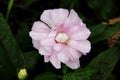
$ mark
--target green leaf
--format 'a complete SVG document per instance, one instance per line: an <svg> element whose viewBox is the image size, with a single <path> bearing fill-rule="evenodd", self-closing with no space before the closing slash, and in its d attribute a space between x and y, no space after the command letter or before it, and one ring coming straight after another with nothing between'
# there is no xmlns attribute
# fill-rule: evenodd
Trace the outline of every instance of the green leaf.
<svg viewBox="0 0 120 80"><path fill-rule="evenodd" d="M28 25L24 22L19 22L18 30L16 36L15 34L15 38L19 45L22 50L24 50L31 46L32 45L31 40L31 38L29 36L29 30ZM23 44L24 44L24 45L23 46Z"/></svg>
<svg viewBox="0 0 120 80"><path fill-rule="evenodd" d="M102 33L103 31L104 33L104 31L107 26L108 25L101 24L100 24L90 27L90 30L92 34L89 36L92 37L96 36Z"/></svg>
<svg viewBox="0 0 120 80"><path fill-rule="evenodd" d="M120 46L117 46L117 45L101 53L90 62L88 66L90 66L88 67L96 71L93 75L92 73L92 77L91 75L90 80L106 80L111 73L114 68L120 57L120 53L119 55L120 50Z"/></svg>
<svg viewBox="0 0 120 80"><path fill-rule="evenodd" d="M23 55L25 62L25 66L27 69L28 70L32 70L34 68L38 61L40 57L40 53L39 55L37 51L30 51L32 52L27 52L23 54Z"/></svg>
<svg viewBox="0 0 120 80"><path fill-rule="evenodd" d="M63 74L66 74L68 71L69 70L67 66L63 64L62 65L62 70Z"/></svg>
<svg viewBox="0 0 120 80"><path fill-rule="evenodd" d="M23 2L24 6L28 7L29 6L38 1L39 0L23 0Z"/></svg>
<svg viewBox="0 0 120 80"><path fill-rule="evenodd" d="M94 72L92 69L88 68L80 68L75 71L71 73L71 72L64 75L63 80L91 80L89 79L90 75Z"/></svg>
<svg viewBox="0 0 120 80"><path fill-rule="evenodd" d="M2 43L0 41L0 79L5 80L9 80L15 76L16 74L15 66L13 65L6 52L4 48Z"/></svg>
<svg viewBox="0 0 120 80"><path fill-rule="evenodd" d="M91 8L95 10L100 8L102 4L103 6L104 2L101 0L87 0L88 6Z"/></svg>
<svg viewBox="0 0 120 80"><path fill-rule="evenodd" d="M12 62L16 67L16 68L21 66L21 64L24 64L23 59L21 57L22 52L15 40L13 36L10 28L4 18L2 14L0 12L0 38L3 45L6 51L8 56Z"/></svg>
<svg viewBox="0 0 120 80"><path fill-rule="evenodd" d="M92 9L97 17L102 20L107 20L114 17L115 15L115 13L117 9L115 5L115 1L113 0L87 0L87 2L88 6Z"/></svg>
<svg viewBox="0 0 120 80"><path fill-rule="evenodd" d="M65 74L63 80L106 80L109 76L114 68L120 57L120 53L119 55L120 49L119 51L120 46L117 46L117 45L101 53L90 62L87 67L83 68L80 68L75 71L74 72Z"/></svg>
<svg viewBox="0 0 120 80"><path fill-rule="evenodd" d="M77 80L76 76L74 75L76 74L69 73L65 75L64 74L63 80Z"/></svg>
<svg viewBox="0 0 120 80"><path fill-rule="evenodd" d="M39 75L38 75L33 79L36 80L56 80L58 78L57 75L54 74L50 72L46 72L46 73Z"/></svg>
<svg viewBox="0 0 120 80"><path fill-rule="evenodd" d="M6 20L8 20L10 12L14 2L14 0L9 0L9 1L6 14Z"/></svg>
<svg viewBox="0 0 120 80"><path fill-rule="evenodd" d="M73 9L74 8L79 5L77 4L79 3L78 0L61 0L60 3L60 7L65 8Z"/></svg>
<svg viewBox="0 0 120 80"><path fill-rule="evenodd" d="M113 25L109 25L99 24L100 25L93 26L90 28L91 32L90 40L92 44L93 43L94 44L100 41L107 39L116 33L120 28L120 23L117 23Z"/></svg>
<svg viewBox="0 0 120 80"><path fill-rule="evenodd" d="M103 3L106 5L103 7L102 6L101 15L105 21L106 20L113 18L115 14L116 10L114 0L109 0Z"/></svg>

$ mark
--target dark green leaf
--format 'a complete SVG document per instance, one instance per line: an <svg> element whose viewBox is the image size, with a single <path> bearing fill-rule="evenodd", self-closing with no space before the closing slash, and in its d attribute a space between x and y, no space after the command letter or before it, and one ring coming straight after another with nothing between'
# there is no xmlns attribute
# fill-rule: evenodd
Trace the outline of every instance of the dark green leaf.
<svg viewBox="0 0 120 80"><path fill-rule="evenodd" d="M75 75L71 73L66 74L63 78L63 80L77 80Z"/></svg>
<svg viewBox="0 0 120 80"><path fill-rule="evenodd" d="M68 73L65 75L64 76L63 80L91 80L89 78L90 76L94 71L89 68L81 68L77 69L75 72L69 73Z"/></svg>
<svg viewBox="0 0 120 80"><path fill-rule="evenodd" d="M14 64L17 68L19 65L19 68L22 63L23 65L23 61L21 57L19 56L23 53L22 52L16 42L11 32L10 28L7 23L3 17L3 16L0 12L0 33L1 41L3 45L6 50L7 54L10 59Z"/></svg>
<svg viewBox="0 0 120 80"><path fill-rule="evenodd" d="M107 39L116 33L120 28L120 23L117 23L113 25L105 25L101 24L96 26L94 26L90 28L91 32L90 40L93 44L103 40Z"/></svg>
<svg viewBox="0 0 120 80"><path fill-rule="evenodd" d="M104 31L107 26L107 25L102 24L98 24L98 25L90 27L90 30L92 34L89 36L92 37L96 36L102 33L103 31L104 33Z"/></svg>
<svg viewBox="0 0 120 80"><path fill-rule="evenodd" d="M7 53L6 53L4 48L1 42L0 43L0 79L3 80L9 80L16 75L16 71L14 66L8 56Z"/></svg>
<svg viewBox="0 0 120 80"><path fill-rule="evenodd" d="M109 20L107 19L113 18L113 17L115 14L116 10L114 0L106 0L108 1L104 2L104 5L106 6L102 7L101 13L101 17L102 16L104 20Z"/></svg>
<svg viewBox="0 0 120 80"><path fill-rule="evenodd" d="M115 16L116 9L114 0L87 0L88 5L94 12L99 19L107 20L111 18L113 18L114 14Z"/></svg>
<svg viewBox="0 0 120 80"><path fill-rule="evenodd" d="M96 71L93 75L92 73L92 77L91 75L90 80L106 80L111 73L114 68L120 57L120 53L119 55L120 50L120 46L115 46L101 53L95 58L90 62L88 66L94 70Z"/></svg>
<svg viewBox="0 0 120 80"><path fill-rule="evenodd" d="M88 4L89 7L95 10L100 8L102 4L103 5L104 4L103 0L87 0Z"/></svg>
<svg viewBox="0 0 120 80"><path fill-rule="evenodd" d="M73 9L75 6L78 6L78 0L61 0L60 7L65 8Z"/></svg>
<svg viewBox="0 0 120 80"><path fill-rule="evenodd" d="M39 52L33 51L25 53L23 55L25 62L25 67L29 70L33 69L38 61L39 57L40 59L40 54L37 53Z"/></svg>
<svg viewBox="0 0 120 80"><path fill-rule="evenodd" d="M29 6L35 2L39 0L23 0L23 2L24 6L28 7Z"/></svg>
<svg viewBox="0 0 120 80"><path fill-rule="evenodd" d="M50 72L46 72L46 73L39 75L34 78L34 80L56 80L58 78L57 75L54 74Z"/></svg>
<svg viewBox="0 0 120 80"><path fill-rule="evenodd" d="M24 50L32 45L31 40L31 38L29 36L29 30L28 25L25 24L27 23L20 22L19 25L21 26L18 27L18 31L16 35L15 34L15 38L19 45L22 50ZM23 46L23 44L24 44L24 45Z"/></svg>
<svg viewBox="0 0 120 80"><path fill-rule="evenodd" d="M6 20L8 20L10 12L12 8L14 1L15 0L9 0L9 1L6 14Z"/></svg>
<svg viewBox="0 0 120 80"><path fill-rule="evenodd" d="M63 64L62 67L62 71L65 75L67 73L69 69L68 68L67 66Z"/></svg>
<svg viewBox="0 0 120 80"><path fill-rule="evenodd" d="M92 60L86 68L80 68L75 71L71 73L67 73L64 77L64 80L106 80L109 76L114 68L119 59L120 55L119 52L120 52L119 48L120 46L116 46L114 47L113 47L101 53L97 57Z"/></svg>

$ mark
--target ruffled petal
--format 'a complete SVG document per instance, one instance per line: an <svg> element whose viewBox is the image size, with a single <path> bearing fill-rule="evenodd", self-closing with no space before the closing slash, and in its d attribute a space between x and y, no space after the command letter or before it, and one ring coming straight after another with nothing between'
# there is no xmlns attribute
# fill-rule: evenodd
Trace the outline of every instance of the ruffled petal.
<svg viewBox="0 0 120 80"><path fill-rule="evenodd" d="M79 26L68 26L70 27L66 27L66 33L67 33L71 36L73 33L77 31L78 33L79 28L80 30Z"/></svg>
<svg viewBox="0 0 120 80"><path fill-rule="evenodd" d="M53 10L45 10L41 15L40 20L41 18L41 22L42 21L48 25L50 25L48 26L52 28L53 27L55 27L55 26L51 17L51 11Z"/></svg>
<svg viewBox="0 0 120 80"><path fill-rule="evenodd" d="M80 64L79 59L74 59L76 60L71 60L66 62L65 64L72 69L76 69L80 67Z"/></svg>
<svg viewBox="0 0 120 80"><path fill-rule="evenodd" d="M57 27L61 26L64 22L66 18L67 18L69 13L68 10L64 9L53 9L51 12L52 19Z"/></svg>
<svg viewBox="0 0 120 80"><path fill-rule="evenodd" d="M48 37L53 38L57 35L57 31L53 30L48 34Z"/></svg>
<svg viewBox="0 0 120 80"><path fill-rule="evenodd" d="M90 33L89 29L79 29L81 30L77 30L73 32L72 31L71 38L73 40L84 40L88 38L90 34Z"/></svg>
<svg viewBox="0 0 120 80"><path fill-rule="evenodd" d="M71 20L71 23L75 23L74 24L79 22L83 22L82 21L77 14L72 8L71 10L68 18Z"/></svg>
<svg viewBox="0 0 120 80"><path fill-rule="evenodd" d="M50 60L50 56L45 55L44 58L44 62L49 62Z"/></svg>
<svg viewBox="0 0 120 80"><path fill-rule="evenodd" d="M68 49L70 58L71 60L78 59L82 56L82 53L81 53L75 49L74 49L70 47Z"/></svg>
<svg viewBox="0 0 120 80"><path fill-rule="evenodd" d="M43 39L41 42L41 45L44 46L53 46L55 43L54 39L49 38L45 38L47 39Z"/></svg>
<svg viewBox="0 0 120 80"><path fill-rule="evenodd" d="M44 38L47 37L48 34L46 33L41 33L33 31L30 31L29 33L30 37L34 40L38 40L39 41Z"/></svg>
<svg viewBox="0 0 120 80"><path fill-rule="evenodd" d="M49 33L50 31L50 30L47 25L40 21L37 21L33 23L33 25L32 30L40 33L41 32L45 33Z"/></svg>
<svg viewBox="0 0 120 80"><path fill-rule="evenodd" d="M70 12L69 16L68 17L65 21L64 23L64 27L66 30L72 30L75 26L75 29L77 25L79 29L78 30L81 28L86 28L86 26L82 21L82 19L80 19L76 12L72 9ZM71 32L72 31L70 31L70 32Z"/></svg>
<svg viewBox="0 0 120 80"><path fill-rule="evenodd" d="M88 53L90 51L91 47L91 45L89 41L87 40L75 41L71 41L73 40L69 41L69 44L68 45L77 50L81 52L82 52L85 56L87 52Z"/></svg>
<svg viewBox="0 0 120 80"><path fill-rule="evenodd" d="M43 47L40 47L39 52L41 55L52 55L53 50L52 47L44 46L46 47L41 46Z"/></svg>
<svg viewBox="0 0 120 80"><path fill-rule="evenodd" d="M60 44L56 44L58 43L54 44L53 49L57 52L61 51L63 48L64 47Z"/></svg>
<svg viewBox="0 0 120 80"><path fill-rule="evenodd" d="M61 68L61 63L59 59L58 58L55 53L52 55L51 54L50 61L55 68L57 69Z"/></svg>
<svg viewBox="0 0 120 80"><path fill-rule="evenodd" d="M41 49L37 49L39 50L39 54L44 55L52 55L47 52L42 48L39 48Z"/></svg>
<svg viewBox="0 0 120 80"><path fill-rule="evenodd" d="M64 63L70 59L69 56L69 54L67 50L64 49L58 53L57 56L60 61Z"/></svg>
<svg viewBox="0 0 120 80"><path fill-rule="evenodd" d="M40 49L41 46L39 41L33 40L32 41L33 45L36 49Z"/></svg>

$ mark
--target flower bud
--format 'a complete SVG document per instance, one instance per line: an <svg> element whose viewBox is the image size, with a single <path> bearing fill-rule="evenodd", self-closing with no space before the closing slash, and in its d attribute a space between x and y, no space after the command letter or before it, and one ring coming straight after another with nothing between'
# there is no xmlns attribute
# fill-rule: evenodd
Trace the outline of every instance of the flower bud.
<svg viewBox="0 0 120 80"><path fill-rule="evenodd" d="M18 72L18 76L19 80L25 80L27 77L27 72L25 68L24 68L20 69L20 71Z"/></svg>

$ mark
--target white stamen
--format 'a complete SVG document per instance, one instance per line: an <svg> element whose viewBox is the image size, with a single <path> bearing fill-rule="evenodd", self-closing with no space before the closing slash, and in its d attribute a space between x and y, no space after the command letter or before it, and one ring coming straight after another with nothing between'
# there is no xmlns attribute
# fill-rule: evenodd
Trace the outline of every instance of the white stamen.
<svg viewBox="0 0 120 80"><path fill-rule="evenodd" d="M56 41L60 43L66 43L66 42L68 39L69 38L67 34L65 33L58 33L56 37L55 38Z"/></svg>

